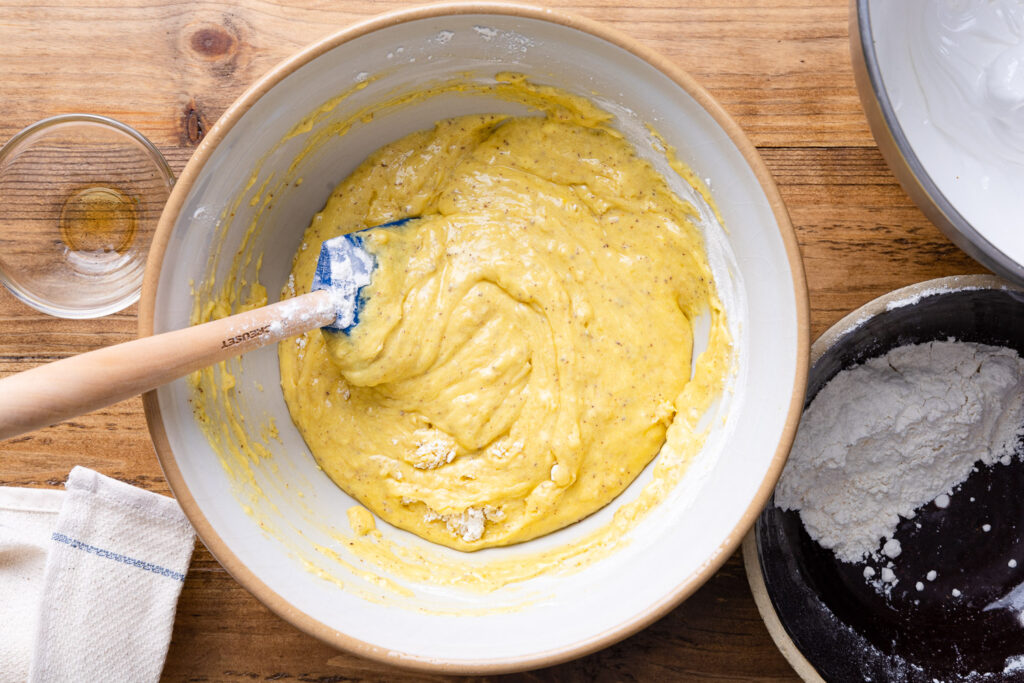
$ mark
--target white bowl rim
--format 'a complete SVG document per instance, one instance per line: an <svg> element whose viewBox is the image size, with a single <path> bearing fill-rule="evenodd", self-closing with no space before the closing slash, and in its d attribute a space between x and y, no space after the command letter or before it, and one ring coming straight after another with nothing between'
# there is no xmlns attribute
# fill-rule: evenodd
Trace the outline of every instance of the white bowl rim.
<svg viewBox="0 0 1024 683"><path fill-rule="evenodd" d="M155 304L162 263L174 226L194 182L216 148L241 117L270 89L296 70L335 47L359 37L401 23L442 16L476 14L515 16L559 24L591 35L624 49L660 71L696 100L726 133L754 174L770 206L782 240L791 273L797 324L795 373L785 423L764 479L734 529L729 533L716 556L644 612L615 627L569 646L518 657L464 660L426 658L367 643L332 628L302 612L269 587L235 555L209 522L193 497L176 462L162 418L156 391L143 394L143 403L151 438L168 485L209 551L237 581L268 608L300 630L335 647L369 659L405 669L453 674L493 674L547 667L590 654L638 632L672 610L708 580L735 551L772 493L791 447L803 405L809 361L809 299L804 270L796 234L774 180L753 144L734 120L688 73L630 36L594 20L545 8L503 0L478 2L458 0L392 11L358 22L312 44L277 65L245 91L218 120L198 146L178 179L159 221L148 258L138 316L140 337L154 333Z"/></svg>

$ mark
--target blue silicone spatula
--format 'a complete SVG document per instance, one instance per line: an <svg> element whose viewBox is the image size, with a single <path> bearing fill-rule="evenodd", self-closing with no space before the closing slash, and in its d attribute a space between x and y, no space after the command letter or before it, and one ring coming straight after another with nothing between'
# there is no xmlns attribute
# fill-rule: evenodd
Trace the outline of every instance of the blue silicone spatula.
<svg viewBox="0 0 1024 683"><path fill-rule="evenodd" d="M319 327L348 334L357 323L363 302L360 292L370 281L376 260L364 247L359 232L326 240L322 245L311 293L225 318L100 349L57 361L0 379L0 440L56 423L153 389L196 370L243 353ZM377 227L400 225L404 220Z"/></svg>
<svg viewBox="0 0 1024 683"><path fill-rule="evenodd" d="M359 316L365 302L361 295L362 289L370 283L372 273L376 265L376 259L364 246L362 234L370 230L381 228L393 228L405 225L415 219L411 217L397 220L330 239L323 243L311 287L312 292L323 291L332 292L337 308L338 315L332 323L320 326L327 330L348 334L359 321Z"/></svg>

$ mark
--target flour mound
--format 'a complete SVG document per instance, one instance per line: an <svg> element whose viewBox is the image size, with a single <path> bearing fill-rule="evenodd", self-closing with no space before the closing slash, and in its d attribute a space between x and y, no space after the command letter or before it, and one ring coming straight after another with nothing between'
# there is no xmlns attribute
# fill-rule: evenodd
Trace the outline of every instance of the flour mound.
<svg viewBox="0 0 1024 683"><path fill-rule="evenodd" d="M1024 362L1013 349L976 344L946 341L900 347L839 374L824 387L804 413L788 463L775 492L775 503L785 510L798 510L808 534L844 562L857 562L876 552L884 539L891 539L901 517L913 518L915 509L953 491L979 464L1009 463L1024 432Z"/></svg>

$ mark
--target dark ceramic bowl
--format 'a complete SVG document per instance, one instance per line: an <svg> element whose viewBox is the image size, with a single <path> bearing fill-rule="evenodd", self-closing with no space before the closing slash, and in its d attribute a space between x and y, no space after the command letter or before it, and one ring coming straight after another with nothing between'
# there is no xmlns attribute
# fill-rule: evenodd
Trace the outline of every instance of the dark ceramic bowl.
<svg viewBox="0 0 1024 683"><path fill-rule="evenodd" d="M1010 464L980 468L954 493L947 508L926 504L912 521L902 519L895 535L904 548L897 563L903 576L924 576L934 568L939 576L918 592L912 579L895 585L888 599L878 594L863 578L864 565L844 563L809 537L797 513L776 508L772 497L744 545L748 576L760 609L776 643L805 680L855 681L1024 680L1024 624L1019 613L1005 609L983 609L1024 582L1024 458ZM999 278L979 275L937 279L897 290L871 302L840 320L813 344L806 404L840 371L902 345L948 339L1011 347L1024 356L1024 289ZM950 599L954 587L963 593L957 600ZM1013 659L1020 658L1022 668L1014 670Z"/></svg>

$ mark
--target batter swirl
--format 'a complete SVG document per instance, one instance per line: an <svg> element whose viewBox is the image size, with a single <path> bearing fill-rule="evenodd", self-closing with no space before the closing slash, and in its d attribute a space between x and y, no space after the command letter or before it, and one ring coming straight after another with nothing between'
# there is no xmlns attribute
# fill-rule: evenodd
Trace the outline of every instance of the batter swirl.
<svg viewBox="0 0 1024 683"><path fill-rule="evenodd" d="M322 469L340 486L385 521L452 548L469 550L524 541L569 525L602 507L623 490L658 453L674 415L691 409L682 393L691 377L692 320L710 311L713 326L725 325L692 207L674 194L662 177L603 120L588 120L556 108L542 116L515 118L485 114L448 120L379 149L339 185L307 230L286 296L307 291L323 239L410 216L423 217L402 227L370 231L363 242L379 261L360 322L350 337L314 332L279 347L283 392L292 417Z"/></svg>

